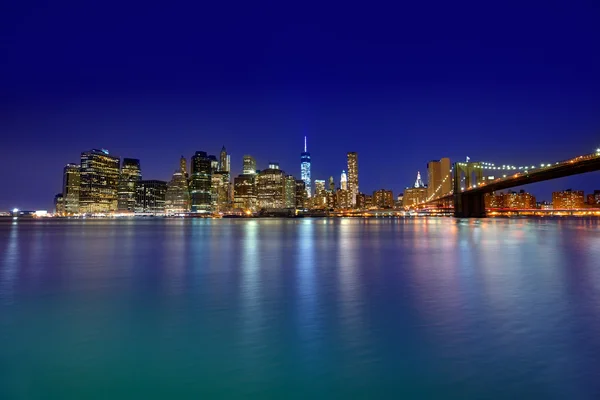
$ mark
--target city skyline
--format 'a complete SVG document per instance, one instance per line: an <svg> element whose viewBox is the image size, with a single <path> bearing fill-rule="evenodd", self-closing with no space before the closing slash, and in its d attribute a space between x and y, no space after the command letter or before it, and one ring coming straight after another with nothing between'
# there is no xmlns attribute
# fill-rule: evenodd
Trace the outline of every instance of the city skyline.
<svg viewBox="0 0 600 400"><path fill-rule="evenodd" d="M413 183L416 170L426 176L426 162L446 157L453 161L467 159L522 165L556 161L600 147L600 78L600 55L592 51L600 35L594 3L568 6L504 3L500 6L455 4L398 4L375 10L320 5L318 12L308 5L273 19L273 9L254 4L229 7L221 4L193 5L186 11L144 5L145 18L139 18L137 5L104 3L102 9L86 13L84 4L43 4L35 2L15 3L0 16L4 61L0 66L0 129L2 133L0 178L5 189L0 196L0 210L17 206L45 210L59 187L55 172L76 161L82 149L107 148L115 155L143 160L144 175L169 182L173 171L172 159L204 149L218 157L223 143L231 157L232 177L240 173L241 155L252 154L262 167L273 158L288 172L297 175L301 139L308 135L313 179L326 179L346 168L346 152L360 152L361 191L368 193L386 187L397 193ZM526 187L540 199L549 199L553 191L571 187L590 192L598 188L599 175L594 173ZM211 15L199 24L194 15Z"/></svg>

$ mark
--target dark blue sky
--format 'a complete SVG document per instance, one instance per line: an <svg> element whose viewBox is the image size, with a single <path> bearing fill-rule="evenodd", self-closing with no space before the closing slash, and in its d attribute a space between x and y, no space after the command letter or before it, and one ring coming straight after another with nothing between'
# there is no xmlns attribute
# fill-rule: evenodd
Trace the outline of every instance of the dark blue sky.
<svg viewBox="0 0 600 400"><path fill-rule="evenodd" d="M3 2L0 9L0 182L0 208L51 208L53 195L60 191L64 163L78 161L81 150L102 147L121 157L141 158L143 178L168 180L181 154L190 157L197 149L216 154L223 144L231 151L233 172L240 172L242 154L253 154L263 169L270 160L279 161L283 169L298 176L303 136L307 135L313 162L313 179L339 178L348 151L358 151L360 188L367 192L383 187L398 191L413 183L417 169L425 175L427 160L445 157L515 164L550 162L593 151L600 143L600 1L520 2L394 2L389 4L305 2L191 2L55 2ZM568 188L600 189L600 175L596 173L531 186L537 197L548 198L552 190Z"/></svg>

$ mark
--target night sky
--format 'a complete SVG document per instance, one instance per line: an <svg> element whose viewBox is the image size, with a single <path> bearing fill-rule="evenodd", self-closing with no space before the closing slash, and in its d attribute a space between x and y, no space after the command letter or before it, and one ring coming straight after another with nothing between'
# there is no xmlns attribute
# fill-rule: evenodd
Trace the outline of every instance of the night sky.
<svg viewBox="0 0 600 400"><path fill-rule="evenodd" d="M230 151L234 175L240 172L243 154L255 155L259 169L276 160L286 172L299 176L304 134L313 160L313 179L339 178L349 151L358 151L360 190L366 192L385 187L397 193L414 182L417 169L426 177L426 161L448 156L452 161L470 159L518 165L551 162L594 151L600 144L600 1L525 1L479 2L394 2L386 6L370 2L328 4L324 2L179 2L4 1L0 7L0 208L51 209L54 194L61 191L63 165L68 162L79 162L80 151L104 147L117 156L141 159L143 178L169 180L182 154L189 158L198 149L217 155L223 144ZM552 189L600 189L599 172L527 187L540 198L549 200Z"/></svg>

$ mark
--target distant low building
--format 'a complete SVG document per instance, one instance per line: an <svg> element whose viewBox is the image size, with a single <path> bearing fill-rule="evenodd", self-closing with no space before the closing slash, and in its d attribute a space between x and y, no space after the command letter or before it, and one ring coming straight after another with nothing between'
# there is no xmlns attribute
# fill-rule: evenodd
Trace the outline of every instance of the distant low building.
<svg viewBox="0 0 600 400"><path fill-rule="evenodd" d="M383 209L389 209L394 208L394 203L393 192L390 190L381 189L373 192L373 204L376 208Z"/></svg>
<svg viewBox="0 0 600 400"><path fill-rule="evenodd" d="M486 208L496 208L519 209L533 209L537 208L536 200L534 196L522 190L518 192L510 191L506 193L489 193L485 195L485 204Z"/></svg>
<svg viewBox="0 0 600 400"><path fill-rule="evenodd" d="M584 207L584 192L580 190L581 191L575 191L568 189L560 192L553 192L552 198L553 208L556 210L579 209Z"/></svg>
<svg viewBox="0 0 600 400"><path fill-rule="evenodd" d="M593 194L588 194L587 199L587 203L589 206L596 207L600 207L600 190L594 190Z"/></svg>

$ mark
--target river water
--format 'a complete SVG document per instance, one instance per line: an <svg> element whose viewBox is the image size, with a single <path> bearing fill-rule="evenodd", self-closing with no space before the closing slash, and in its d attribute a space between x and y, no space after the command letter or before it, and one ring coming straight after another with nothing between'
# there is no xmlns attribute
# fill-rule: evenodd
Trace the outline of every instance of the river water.
<svg viewBox="0 0 600 400"><path fill-rule="evenodd" d="M65 399L304 398L367 399L379 398L504 399L600 399L600 225L597 220L575 219L303 219L211 220L152 219L129 221L0 221L0 399Z"/></svg>

